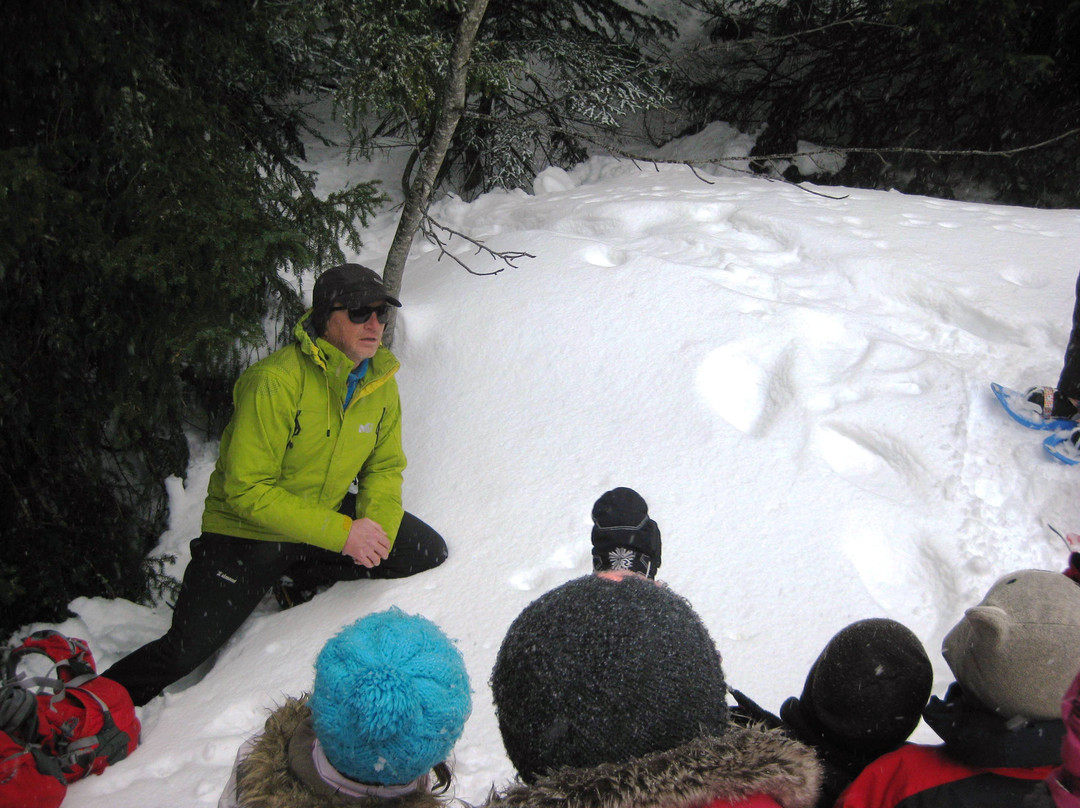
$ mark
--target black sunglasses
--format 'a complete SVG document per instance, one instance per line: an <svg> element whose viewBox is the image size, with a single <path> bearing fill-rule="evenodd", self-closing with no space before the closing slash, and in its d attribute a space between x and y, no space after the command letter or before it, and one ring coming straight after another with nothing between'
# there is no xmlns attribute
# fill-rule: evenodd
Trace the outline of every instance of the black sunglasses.
<svg viewBox="0 0 1080 808"><path fill-rule="evenodd" d="M345 307L335 307L330 311L347 311L349 320L355 324L362 324L367 322L372 314L375 314L377 321L381 324L387 324L390 312L390 305L386 303L376 306L370 306L349 308Z"/></svg>

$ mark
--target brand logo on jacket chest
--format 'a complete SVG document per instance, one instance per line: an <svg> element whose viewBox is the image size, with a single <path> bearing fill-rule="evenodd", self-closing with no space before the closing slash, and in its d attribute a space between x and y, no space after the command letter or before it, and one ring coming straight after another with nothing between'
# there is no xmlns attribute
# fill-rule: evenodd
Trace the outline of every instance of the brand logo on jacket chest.
<svg viewBox="0 0 1080 808"><path fill-rule="evenodd" d="M358 432L363 433L370 433L374 432L375 427L374 423L368 423L359 425Z"/></svg>

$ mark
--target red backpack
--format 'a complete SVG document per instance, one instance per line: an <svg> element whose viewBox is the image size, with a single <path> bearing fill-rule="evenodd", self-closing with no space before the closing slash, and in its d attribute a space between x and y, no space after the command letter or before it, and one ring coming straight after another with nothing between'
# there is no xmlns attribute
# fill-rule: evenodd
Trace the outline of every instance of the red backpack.
<svg viewBox="0 0 1080 808"><path fill-rule="evenodd" d="M47 756L39 747L22 745L5 732L0 731L0 805L4 808L58 808L66 794L67 784L62 778L42 772L55 766L59 774L58 764Z"/></svg>
<svg viewBox="0 0 1080 808"><path fill-rule="evenodd" d="M120 684L97 674L93 656L85 641L48 630L33 633L17 647L6 651L3 666L3 682L0 688L0 808L32 806L50 807L60 804L67 784L90 774L99 774L109 765L125 758L138 746L141 728L130 696ZM28 675L26 669L42 663L43 656L48 675Z"/></svg>

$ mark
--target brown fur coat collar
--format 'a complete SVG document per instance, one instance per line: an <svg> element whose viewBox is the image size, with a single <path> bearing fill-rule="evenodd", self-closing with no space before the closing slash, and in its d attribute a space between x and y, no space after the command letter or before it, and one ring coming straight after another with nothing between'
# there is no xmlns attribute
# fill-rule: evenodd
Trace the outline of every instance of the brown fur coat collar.
<svg viewBox="0 0 1080 808"><path fill-rule="evenodd" d="M270 715L250 754L239 765L237 771L237 804L243 808L445 808L445 801L425 790L391 798L349 796L338 793L320 778L311 759L310 749L314 736L310 720L310 710L303 699L290 698Z"/></svg>
<svg viewBox="0 0 1080 808"><path fill-rule="evenodd" d="M605 764L589 768L561 768L538 779L533 785L517 784L491 798L486 808L699 808L717 800L737 801L759 794L770 796L784 808L811 808L817 800L821 779L821 768L813 751L778 731L732 727L721 737L697 739L673 750L647 755L624 764Z"/></svg>

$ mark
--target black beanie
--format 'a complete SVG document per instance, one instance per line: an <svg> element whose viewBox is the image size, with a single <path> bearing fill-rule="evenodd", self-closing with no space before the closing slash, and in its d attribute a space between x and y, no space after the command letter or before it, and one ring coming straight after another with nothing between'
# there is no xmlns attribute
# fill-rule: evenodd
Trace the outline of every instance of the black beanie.
<svg viewBox="0 0 1080 808"><path fill-rule="evenodd" d="M917 726L930 695L933 678L932 666L923 646L914 633L898 622L883 617L857 621L841 630L828 643L809 671L801 697L788 699L781 707L780 717L802 741L815 745L819 737L834 746L872 759L897 747L907 739Z"/></svg>
<svg viewBox="0 0 1080 808"><path fill-rule="evenodd" d="M594 571L625 569L640 573L650 578L654 577L661 563L661 540L658 525L649 517L645 500L634 490L623 486L606 492L595 503L592 511L593 527L591 536Z"/></svg>
<svg viewBox="0 0 1080 808"><path fill-rule="evenodd" d="M698 737L724 734L727 724L726 688L718 652L707 630L688 602L667 588L635 575L616 580L590 575L566 583L535 600L513 621L499 651L490 682L505 751L522 779L530 783L546 771L559 766L588 767L606 763L623 763L646 754L673 749Z"/></svg>

